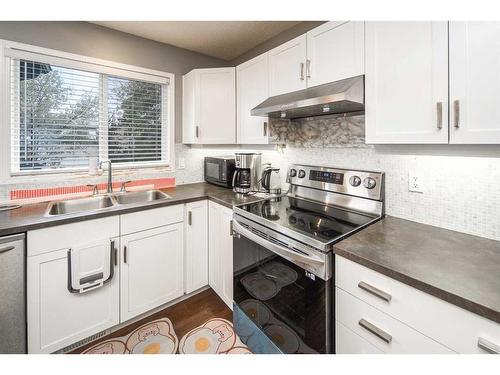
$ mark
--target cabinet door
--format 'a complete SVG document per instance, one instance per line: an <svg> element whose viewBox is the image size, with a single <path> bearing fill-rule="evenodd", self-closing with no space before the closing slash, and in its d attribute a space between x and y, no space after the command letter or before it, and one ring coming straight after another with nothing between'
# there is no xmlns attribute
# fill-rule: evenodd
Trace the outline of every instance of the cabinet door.
<svg viewBox="0 0 500 375"><path fill-rule="evenodd" d="M307 33L307 57L306 66L307 86L311 87L347 78L364 74L364 22L348 22L337 21L333 22L328 22L312 30Z"/></svg>
<svg viewBox="0 0 500 375"><path fill-rule="evenodd" d="M125 321L175 299L183 294L183 223L179 223L127 235L122 237L122 248L121 297L121 322Z"/></svg>
<svg viewBox="0 0 500 375"><path fill-rule="evenodd" d="M221 251L220 249L221 243L220 234L221 212L221 206L213 202L209 202L209 285L218 295L222 295L222 280L220 258Z"/></svg>
<svg viewBox="0 0 500 375"><path fill-rule="evenodd" d="M209 284L211 287L228 306L232 309L233 295L233 240L231 234L231 230L232 210L215 203L209 201Z"/></svg>
<svg viewBox="0 0 500 375"><path fill-rule="evenodd" d="M200 201L186 204L185 233L185 293L190 293L202 287L208 285L208 208L207 201Z"/></svg>
<svg viewBox="0 0 500 375"><path fill-rule="evenodd" d="M500 22L450 22L449 50L450 62L450 121L450 142L460 144L500 144L500 107L497 102L500 95Z"/></svg>
<svg viewBox="0 0 500 375"><path fill-rule="evenodd" d="M183 76L182 109L182 138L184 144L195 144L200 143L199 132L199 121L198 116L199 112L199 108L197 108L196 77L196 72L194 70ZM198 125L198 131L196 128Z"/></svg>
<svg viewBox="0 0 500 375"><path fill-rule="evenodd" d="M270 96L278 95L299 90L306 88L306 74L305 70L306 50L306 33L281 45L269 51L270 77Z"/></svg>
<svg viewBox="0 0 500 375"><path fill-rule="evenodd" d="M200 125L199 136L203 144L236 144L236 131L235 68L231 68L199 69L197 82L199 121Z"/></svg>
<svg viewBox="0 0 500 375"><path fill-rule="evenodd" d="M113 278L101 287L82 293L71 293L68 288L68 248L28 257L27 263L28 353L51 353L92 335L109 328L119 323L119 269L113 264ZM92 242L93 249L99 242L103 252L111 251L114 247L118 248L118 239L105 239Z"/></svg>
<svg viewBox="0 0 500 375"><path fill-rule="evenodd" d="M447 124L448 112L448 29L446 22L365 22L366 68L365 84L366 142L378 144L390 143L417 144L448 143L448 128Z"/></svg>
<svg viewBox="0 0 500 375"><path fill-rule="evenodd" d="M222 298L227 305L232 309L233 299L233 240L231 232L232 210L222 206L221 211L220 237L221 241L220 248L220 256L222 280Z"/></svg>
<svg viewBox="0 0 500 375"><path fill-rule="evenodd" d="M266 53L242 64L237 67L237 130L238 144L268 144L268 117L253 116L249 113L252 109L268 98L269 94L269 71L268 54Z"/></svg>

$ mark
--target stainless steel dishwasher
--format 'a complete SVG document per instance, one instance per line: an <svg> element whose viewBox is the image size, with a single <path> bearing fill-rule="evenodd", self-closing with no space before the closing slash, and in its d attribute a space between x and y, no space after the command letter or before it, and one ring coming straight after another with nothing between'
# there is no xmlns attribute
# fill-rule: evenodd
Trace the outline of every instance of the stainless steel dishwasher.
<svg viewBox="0 0 500 375"><path fill-rule="evenodd" d="M3 237L0 237L0 330L2 337L0 341L0 354L15 353L26 353L26 267L25 244L25 234L17 234Z"/></svg>

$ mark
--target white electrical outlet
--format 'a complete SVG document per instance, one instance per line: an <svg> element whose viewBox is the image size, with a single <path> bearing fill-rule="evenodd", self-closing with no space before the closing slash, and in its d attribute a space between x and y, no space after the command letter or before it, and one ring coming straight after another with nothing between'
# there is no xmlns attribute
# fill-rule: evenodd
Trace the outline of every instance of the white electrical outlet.
<svg viewBox="0 0 500 375"><path fill-rule="evenodd" d="M416 171L410 171L409 174L408 184L409 184L408 188L410 192L416 192L423 193L423 176L420 172Z"/></svg>
<svg viewBox="0 0 500 375"><path fill-rule="evenodd" d="M180 157L180 158L177 159L178 169L185 169L185 158Z"/></svg>

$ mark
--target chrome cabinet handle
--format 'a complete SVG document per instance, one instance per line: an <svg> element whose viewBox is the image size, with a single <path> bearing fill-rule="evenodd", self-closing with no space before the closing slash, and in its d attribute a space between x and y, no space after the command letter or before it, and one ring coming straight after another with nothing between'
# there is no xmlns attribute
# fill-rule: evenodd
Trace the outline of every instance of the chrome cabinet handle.
<svg viewBox="0 0 500 375"><path fill-rule="evenodd" d="M263 124L263 136L266 137L267 137L268 129L268 124L269 123L265 122Z"/></svg>
<svg viewBox="0 0 500 375"><path fill-rule="evenodd" d="M115 246L115 240L112 240L111 243L111 248L113 252L114 260L114 265L117 266L118 264L118 251L116 247Z"/></svg>
<svg viewBox="0 0 500 375"><path fill-rule="evenodd" d="M495 344L490 341L483 338L479 337L477 345L478 345L478 347L492 354L500 354L500 346Z"/></svg>
<svg viewBox="0 0 500 375"><path fill-rule="evenodd" d="M442 112L443 104L442 102L438 102L436 103L437 117L437 127L440 131L442 128L442 118L443 114Z"/></svg>
<svg viewBox="0 0 500 375"><path fill-rule="evenodd" d="M195 134L196 138L199 138L199 126L196 126L195 129Z"/></svg>
<svg viewBox="0 0 500 375"><path fill-rule="evenodd" d="M390 343L392 340L392 336L386 332L364 319L361 319L358 323L360 326L368 331L381 339L387 343Z"/></svg>
<svg viewBox="0 0 500 375"><path fill-rule="evenodd" d="M302 61L300 64L300 80L304 80L304 64Z"/></svg>
<svg viewBox="0 0 500 375"><path fill-rule="evenodd" d="M310 71L311 65L311 60L307 59L306 62L306 76L307 78L311 78L311 69Z"/></svg>
<svg viewBox="0 0 500 375"><path fill-rule="evenodd" d="M229 233L231 237L232 237L234 233L233 228L233 220L231 220L230 223L230 233Z"/></svg>
<svg viewBox="0 0 500 375"><path fill-rule="evenodd" d="M188 211L188 225L190 225L191 227L192 223L192 211Z"/></svg>
<svg viewBox="0 0 500 375"><path fill-rule="evenodd" d="M16 247L14 246L5 246L7 247L0 248L0 253L2 253L10 251L14 249Z"/></svg>
<svg viewBox="0 0 500 375"><path fill-rule="evenodd" d="M124 246L124 262L126 265L127 261L127 246Z"/></svg>
<svg viewBox="0 0 500 375"><path fill-rule="evenodd" d="M455 100L454 103L454 127L457 129L459 129L460 125L460 102L459 100Z"/></svg>
<svg viewBox="0 0 500 375"><path fill-rule="evenodd" d="M390 302L392 297L391 295L369 284L365 282L362 281L358 283L358 287L363 290L387 302Z"/></svg>

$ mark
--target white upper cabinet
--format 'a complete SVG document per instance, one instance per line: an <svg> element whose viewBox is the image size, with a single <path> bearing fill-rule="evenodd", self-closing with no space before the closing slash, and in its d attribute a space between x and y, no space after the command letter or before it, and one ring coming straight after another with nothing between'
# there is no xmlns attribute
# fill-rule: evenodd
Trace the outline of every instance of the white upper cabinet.
<svg viewBox="0 0 500 375"><path fill-rule="evenodd" d="M183 77L183 143L190 144L236 144L235 89L235 67L224 68L194 69Z"/></svg>
<svg viewBox="0 0 500 375"><path fill-rule="evenodd" d="M450 143L465 144L500 144L500 107L498 99L500 95L500 22L450 22L449 48L450 68Z"/></svg>
<svg viewBox="0 0 500 375"><path fill-rule="evenodd" d="M332 21L324 24L308 32L307 33L307 51L306 70L307 86L311 87L347 78L364 74L364 22L358 22Z"/></svg>
<svg viewBox="0 0 500 375"><path fill-rule="evenodd" d="M306 55L307 51L306 46L306 33L269 51L269 64L270 96L278 95L299 90L306 88Z"/></svg>
<svg viewBox="0 0 500 375"><path fill-rule="evenodd" d="M269 63L268 52L250 60L236 67L237 79L237 130L238 144L268 144L268 118L250 115L251 110L269 97Z"/></svg>
<svg viewBox="0 0 500 375"><path fill-rule="evenodd" d="M366 143L374 143L429 144L448 143L448 29L447 22L365 22L365 40L366 70L365 83Z"/></svg>

